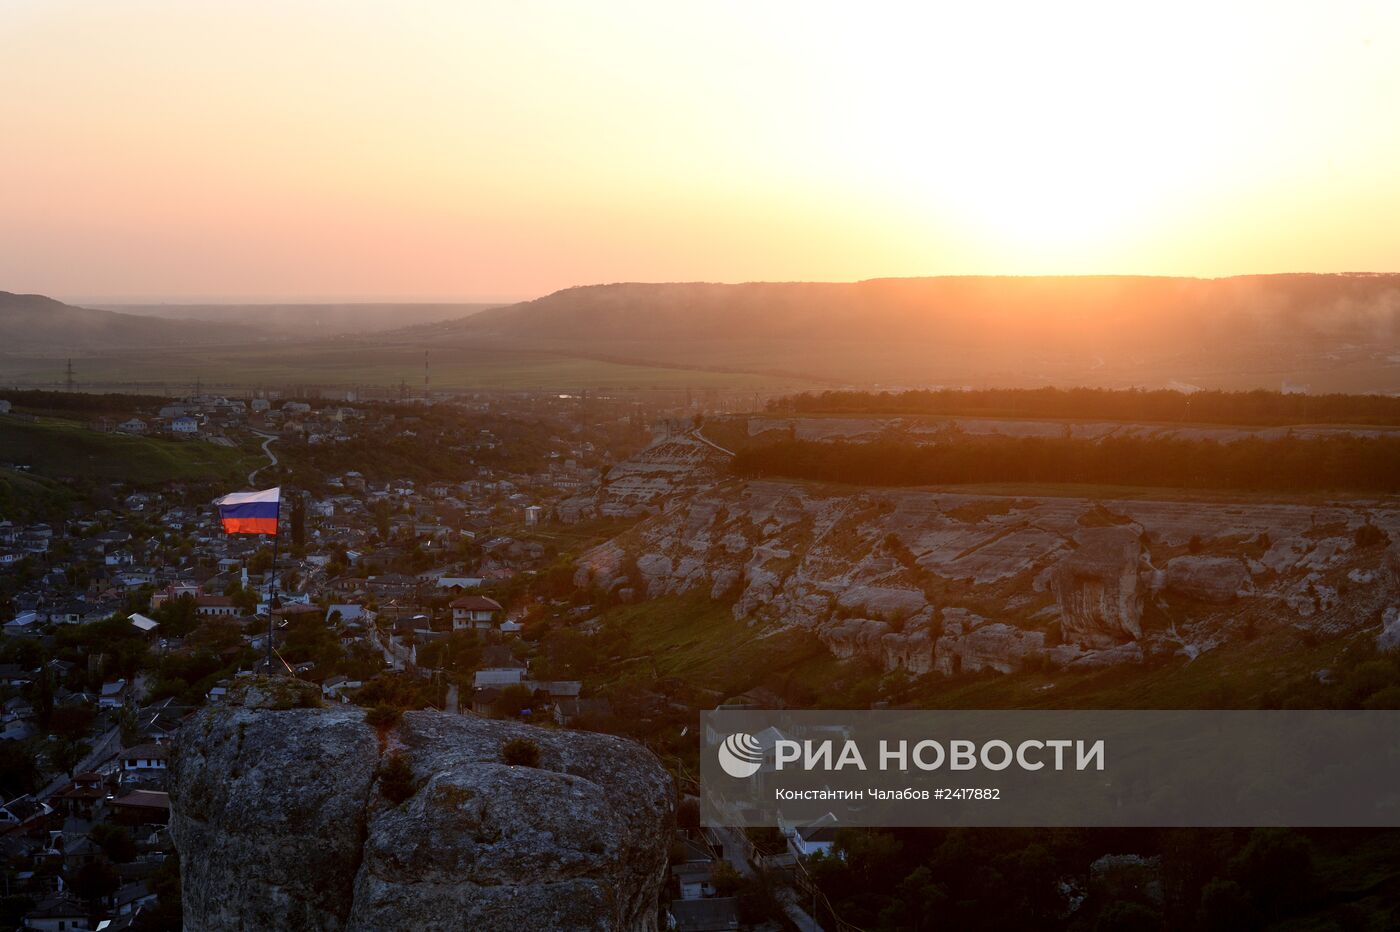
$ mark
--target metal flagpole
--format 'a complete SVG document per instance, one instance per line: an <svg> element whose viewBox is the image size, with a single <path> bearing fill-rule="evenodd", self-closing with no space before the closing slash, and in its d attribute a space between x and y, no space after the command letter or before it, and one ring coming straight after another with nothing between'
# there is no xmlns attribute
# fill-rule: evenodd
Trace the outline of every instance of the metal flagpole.
<svg viewBox="0 0 1400 932"><path fill-rule="evenodd" d="M278 500L278 512L276 526L273 536L274 540L271 570L272 579L269 606L269 620L267 650L267 674L272 676L274 653L273 642L275 619L275 614L280 608L280 602L277 591L277 569L278 547L280 539L280 504L281 496L279 491Z"/></svg>

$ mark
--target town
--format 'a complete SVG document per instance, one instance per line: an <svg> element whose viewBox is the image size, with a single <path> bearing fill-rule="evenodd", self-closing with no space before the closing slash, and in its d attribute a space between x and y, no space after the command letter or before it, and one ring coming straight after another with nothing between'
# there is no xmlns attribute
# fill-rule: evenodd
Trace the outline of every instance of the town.
<svg viewBox="0 0 1400 932"><path fill-rule="evenodd" d="M702 457L707 447L687 438L675 402L530 393L371 401L341 398L229 398L200 391L179 399L16 391L0 403L0 417L18 430L78 422L92 435L146 438L173 449L221 448L251 467L244 481L225 487L212 480L97 482L66 476L60 497L18 496L0 522L3 711L0 756L6 897L0 901L0 924L40 930L180 928L178 857L171 838L166 777L173 739L190 714L266 670L270 637L274 672L314 684L324 704L357 703L384 717L415 708L519 720L555 727L618 731L684 721L691 708L672 695L630 695L624 724L609 699L590 688L603 663L594 595L574 586L565 559L656 510L657 478L619 468L609 494L601 491L610 468L643 448L678 449L682 462ZM224 534L212 501L223 490L282 484L278 546L268 537ZM708 855L677 873L676 899L689 899L701 928L715 911L698 901L717 892L708 877L718 862ZM6 462L12 475L33 475L32 461Z"/></svg>

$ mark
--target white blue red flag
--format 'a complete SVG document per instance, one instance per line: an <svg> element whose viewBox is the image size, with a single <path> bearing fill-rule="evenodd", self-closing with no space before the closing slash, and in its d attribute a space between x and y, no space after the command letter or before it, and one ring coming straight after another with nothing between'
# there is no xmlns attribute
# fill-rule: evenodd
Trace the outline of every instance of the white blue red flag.
<svg viewBox="0 0 1400 932"><path fill-rule="evenodd" d="M215 501L225 532L231 534L253 534L274 535L278 534L278 520L280 508L280 486L269 490L228 494Z"/></svg>

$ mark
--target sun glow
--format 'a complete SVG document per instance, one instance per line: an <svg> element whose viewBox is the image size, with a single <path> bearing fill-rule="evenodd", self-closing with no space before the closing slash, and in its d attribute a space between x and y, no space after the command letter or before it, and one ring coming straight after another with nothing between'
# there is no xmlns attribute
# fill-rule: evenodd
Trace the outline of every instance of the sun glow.
<svg viewBox="0 0 1400 932"><path fill-rule="evenodd" d="M1396 269L1400 252L1389 218L1400 212L1400 122L1388 118L1400 96L1400 4L912 4L549 2L390 5L304 0L275 5L134 0L120 6L53 0L0 7L7 48L0 74L11 92L0 96L0 180L8 221L0 231L0 273L9 287L71 295L338 295L526 297L580 282L623 280L851 279L877 276L976 273L1143 273L1215 275L1255 271Z"/></svg>

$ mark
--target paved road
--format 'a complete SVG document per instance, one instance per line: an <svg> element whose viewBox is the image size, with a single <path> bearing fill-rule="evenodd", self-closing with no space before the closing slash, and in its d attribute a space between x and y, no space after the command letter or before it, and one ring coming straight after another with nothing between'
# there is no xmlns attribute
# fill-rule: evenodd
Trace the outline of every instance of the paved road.
<svg viewBox="0 0 1400 932"><path fill-rule="evenodd" d="M262 449L264 453L268 458L269 462L251 471L248 475L248 482L250 486L255 484L255 476L264 469L277 465L279 459L269 446L278 439L278 435L255 430L253 433L264 438Z"/></svg>
<svg viewBox="0 0 1400 932"><path fill-rule="evenodd" d="M701 430L698 428L692 431L692 435L695 439L728 456L733 457L737 454L729 450L710 440L704 436Z"/></svg>
<svg viewBox="0 0 1400 932"><path fill-rule="evenodd" d="M75 774L90 770L110 758L121 750L120 727L114 727L93 743L92 750L74 769ZM67 774L58 774L50 784L44 787L35 798L44 800L64 787L71 781Z"/></svg>

